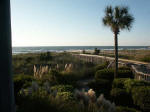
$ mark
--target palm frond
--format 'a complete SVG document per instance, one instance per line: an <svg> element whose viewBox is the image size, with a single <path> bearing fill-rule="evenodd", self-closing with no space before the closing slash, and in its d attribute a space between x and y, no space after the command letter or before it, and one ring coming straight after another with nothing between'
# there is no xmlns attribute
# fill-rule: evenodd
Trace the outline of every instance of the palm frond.
<svg viewBox="0 0 150 112"><path fill-rule="evenodd" d="M128 14L127 14L120 19L120 24L119 25L120 29L126 29L130 30L132 26L132 24L134 20L133 16L132 16Z"/></svg>
<svg viewBox="0 0 150 112"><path fill-rule="evenodd" d="M127 7L122 7L120 11L120 13L122 16L128 14L128 12L129 8Z"/></svg>
<svg viewBox="0 0 150 112"><path fill-rule="evenodd" d="M113 10L112 6L107 6L105 10L105 14L110 15L112 15L113 11Z"/></svg>
<svg viewBox="0 0 150 112"><path fill-rule="evenodd" d="M105 10L105 15L103 19L102 18L103 23L105 26L109 26L113 32L119 32L121 30L126 29L130 30L132 26L132 24L134 20L133 16L132 15L128 13L128 9L129 11L128 7L123 7L117 6L114 8L111 7L113 6L107 6Z"/></svg>

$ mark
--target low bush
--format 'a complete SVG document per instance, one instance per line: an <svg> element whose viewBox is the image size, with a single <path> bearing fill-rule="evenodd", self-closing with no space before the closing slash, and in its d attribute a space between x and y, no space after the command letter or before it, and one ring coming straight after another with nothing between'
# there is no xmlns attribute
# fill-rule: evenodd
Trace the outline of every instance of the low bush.
<svg viewBox="0 0 150 112"><path fill-rule="evenodd" d="M116 108L116 112L142 112L140 111L139 111L133 108L123 107L124 106L119 106L117 107Z"/></svg>
<svg viewBox="0 0 150 112"><path fill-rule="evenodd" d="M106 95L106 98L109 94L111 89L111 82L108 80L103 79L99 79L99 80L89 82L88 85L89 87L96 91L97 95L101 94L102 93Z"/></svg>
<svg viewBox="0 0 150 112"><path fill-rule="evenodd" d="M140 107L144 112L149 112L150 110L150 93L149 95L150 91L150 82L143 81L141 80L129 79L125 81L124 84L127 92L131 94L132 94L132 98L135 105Z"/></svg>
<svg viewBox="0 0 150 112"><path fill-rule="evenodd" d="M46 95L48 94L43 94L43 92L36 92L31 95L23 96L25 95L20 95L20 100L22 100L18 105L17 112L70 112L71 106L69 106L70 104L66 102L65 102L61 99L57 99L52 96Z"/></svg>
<svg viewBox="0 0 150 112"><path fill-rule="evenodd" d="M22 88L28 87L32 82L34 80L32 76L26 75L16 75L16 77L15 75L13 79L14 85L14 92L16 97L17 94L20 90Z"/></svg>
<svg viewBox="0 0 150 112"><path fill-rule="evenodd" d="M51 89L52 91L63 92L69 92L67 91L73 92L73 86L71 85L54 85L56 86L52 86Z"/></svg>
<svg viewBox="0 0 150 112"><path fill-rule="evenodd" d="M16 104L18 104L20 99L18 96L19 91L23 88L25 88L31 86L33 80L34 80L32 76L26 75L16 75L16 77L15 75L13 79L14 85L14 92Z"/></svg>
<svg viewBox="0 0 150 112"><path fill-rule="evenodd" d="M125 87L124 88L124 83L127 79L128 81L128 78L117 78L113 80L112 88L117 88L124 89Z"/></svg>
<svg viewBox="0 0 150 112"><path fill-rule="evenodd" d="M45 52L47 53L41 53L40 55L40 59L41 61L45 61L52 60L52 57L50 52Z"/></svg>
<svg viewBox="0 0 150 112"><path fill-rule="evenodd" d="M61 99L65 101L71 101L75 98L73 98L73 93L71 92L57 92L56 98L59 99Z"/></svg>
<svg viewBox="0 0 150 112"><path fill-rule="evenodd" d="M95 75L95 79L97 80L98 79L102 79L113 80L114 78L114 70L112 69L104 69L102 70L98 70ZM133 78L133 75L131 70L118 70L118 74L117 78Z"/></svg>
<svg viewBox="0 0 150 112"><path fill-rule="evenodd" d="M134 77L132 71L130 70L125 70L121 69L123 70L118 70L118 76L116 77L121 78L133 78Z"/></svg>
<svg viewBox="0 0 150 112"><path fill-rule="evenodd" d="M84 50L82 50L82 54L86 54L86 51Z"/></svg>
<svg viewBox="0 0 150 112"><path fill-rule="evenodd" d="M61 75L56 69L52 69L51 71L50 69L50 72L46 74L44 74L41 78L39 82L47 82L48 81L51 85L58 84L60 77L61 79Z"/></svg>
<svg viewBox="0 0 150 112"><path fill-rule="evenodd" d="M112 89L110 94L111 94L112 99L115 103L117 105L128 106L132 106L133 105L132 101L133 103L131 95L128 93L127 93L125 89L115 88L113 89Z"/></svg>
<svg viewBox="0 0 150 112"><path fill-rule="evenodd" d="M77 80L80 79L81 75L80 77L79 75L72 72L62 72L60 77L58 77L59 84L64 84L67 85L65 84L71 85L69 84L74 85Z"/></svg>
<svg viewBox="0 0 150 112"><path fill-rule="evenodd" d="M119 57L120 58L127 59L131 59L132 57L127 55L119 54L118 58Z"/></svg>
<svg viewBox="0 0 150 112"><path fill-rule="evenodd" d="M95 69L93 67L89 68L86 67L82 69L78 74L81 74L82 77L80 78L84 78L93 77L95 74Z"/></svg>
<svg viewBox="0 0 150 112"><path fill-rule="evenodd" d="M111 79L111 82L114 78L114 70L110 69L105 69L101 70L98 70L95 75L95 80L102 79L109 80L110 81Z"/></svg>
<svg viewBox="0 0 150 112"><path fill-rule="evenodd" d="M149 62L150 62L150 56L146 56L142 58L141 57L140 61Z"/></svg>
<svg viewBox="0 0 150 112"><path fill-rule="evenodd" d="M150 112L150 86L144 87L146 86L142 86L140 87L134 87L132 90L132 97L135 105L139 106L144 112Z"/></svg>
<svg viewBox="0 0 150 112"><path fill-rule="evenodd" d="M95 55L99 55L100 51L99 49L95 48L93 55L94 54Z"/></svg>
<svg viewBox="0 0 150 112"><path fill-rule="evenodd" d="M108 62L105 62L105 63L98 65L95 67L95 71L101 70L107 68L108 64Z"/></svg>
<svg viewBox="0 0 150 112"><path fill-rule="evenodd" d="M131 79L127 79L129 80L125 80L124 84L127 91L130 92L131 92L131 90L135 87L146 86L150 86L150 82L139 80Z"/></svg>

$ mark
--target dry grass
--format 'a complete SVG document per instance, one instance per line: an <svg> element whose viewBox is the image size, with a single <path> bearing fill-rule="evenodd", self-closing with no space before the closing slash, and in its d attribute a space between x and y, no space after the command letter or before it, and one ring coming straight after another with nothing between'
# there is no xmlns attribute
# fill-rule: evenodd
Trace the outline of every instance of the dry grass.
<svg viewBox="0 0 150 112"><path fill-rule="evenodd" d="M142 61L146 62L150 62L150 50L119 50L119 58L128 59ZM105 51L101 51L100 55L114 57L114 51L112 50L113 51L107 50L103 50Z"/></svg>

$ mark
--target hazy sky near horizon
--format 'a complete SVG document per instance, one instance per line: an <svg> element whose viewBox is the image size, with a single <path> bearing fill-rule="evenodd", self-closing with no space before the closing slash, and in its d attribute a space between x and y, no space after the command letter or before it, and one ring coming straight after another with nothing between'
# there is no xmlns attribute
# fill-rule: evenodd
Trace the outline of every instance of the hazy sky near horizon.
<svg viewBox="0 0 150 112"><path fill-rule="evenodd" d="M102 22L102 18L104 15L104 10L107 5L117 6L115 5L127 6L130 8L129 12L134 16L135 20L132 28L130 32L125 30L120 32L119 39L119 45L126 46L149 46L150 44L150 0L11 0L12 30L12 45L15 46L102 46L113 45L114 41L113 34L109 28L103 26Z"/></svg>

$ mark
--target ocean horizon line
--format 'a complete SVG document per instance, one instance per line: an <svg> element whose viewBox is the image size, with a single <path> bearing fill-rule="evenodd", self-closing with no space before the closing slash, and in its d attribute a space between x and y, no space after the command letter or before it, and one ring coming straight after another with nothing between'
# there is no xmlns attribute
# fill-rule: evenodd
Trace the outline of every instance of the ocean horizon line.
<svg viewBox="0 0 150 112"><path fill-rule="evenodd" d="M68 51L68 52L72 51L76 51L89 50L94 50L96 48L100 50L114 50L114 46L40 46L32 47L29 46L25 47L13 47L12 50L13 54L28 53L33 53L48 52L61 52ZM150 50L150 47L148 46L118 46L118 49L121 50Z"/></svg>
<svg viewBox="0 0 150 112"><path fill-rule="evenodd" d="M85 45L75 46L68 46L70 45L65 46L61 45L63 46L44 46L41 45L37 46L11 46L14 47L115 47L112 45L101 45L97 46L96 44L96 46L92 45L87 45L83 46ZM129 46L125 45L122 45L117 47L150 47L150 45L127 45Z"/></svg>

